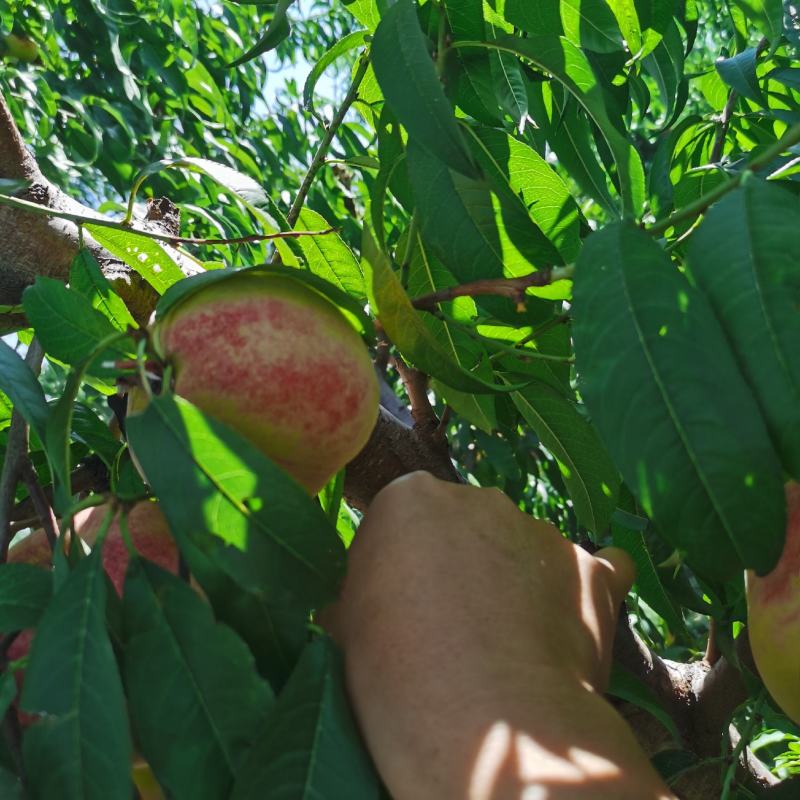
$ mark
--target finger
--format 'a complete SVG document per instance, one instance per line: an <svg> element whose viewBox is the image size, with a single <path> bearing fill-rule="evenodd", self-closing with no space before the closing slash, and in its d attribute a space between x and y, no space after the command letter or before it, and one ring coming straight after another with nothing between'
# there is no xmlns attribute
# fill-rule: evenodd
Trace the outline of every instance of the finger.
<svg viewBox="0 0 800 800"><path fill-rule="evenodd" d="M636 568L634 562L626 551L617 547L607 547L599 551L593 556L605 564L609 571L609 587L615 607L620 607L636 578Z"/></svg>

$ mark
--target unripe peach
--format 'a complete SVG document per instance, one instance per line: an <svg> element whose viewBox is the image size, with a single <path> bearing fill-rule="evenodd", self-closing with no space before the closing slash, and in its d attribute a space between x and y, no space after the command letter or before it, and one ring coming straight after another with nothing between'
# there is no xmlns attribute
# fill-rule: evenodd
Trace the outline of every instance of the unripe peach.
<svg viewBox="0 0 800 800"><path fill-rule="evenodd" d="M783 711L796 722L800 724L800 484L792 482L786 485L787 513L787 528L784 549L776 567L768 575L760 577L749 571L746 577L748 612L748 634L755 662L764 684Z"/></svg>
<svg viewBox="0 0 800 800"><path fill-rule="evenodd" d="M340 310L322 294L290 277L250 270L199 290L169 311L153 330L156 350L174 366L175 392L242 434L314 494L363 447L376 424L379 391L368 350Z"/></svg>
<svg viewBox="0 0 800 800"><path fill-rule="evenodd" d="M38 56L38 48L37 44L26 36L20 36L12 33L5 36L2 40L5 52L9 56L16 59L21 62L28 63L34 62Z"/></svg>

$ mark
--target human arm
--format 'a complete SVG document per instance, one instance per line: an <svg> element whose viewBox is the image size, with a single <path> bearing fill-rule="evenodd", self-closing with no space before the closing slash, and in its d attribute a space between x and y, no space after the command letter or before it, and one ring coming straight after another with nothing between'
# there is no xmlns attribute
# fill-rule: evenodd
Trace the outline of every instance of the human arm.
<svg viewBox="0 0 800 800"><path fill-rule="evenodd" d="M395 800L441 800L452 797L473 800L666 800L673 797L655 773L626 725L601 694L607 685L616 612L633 578L631 563L620 551L606 551L597 559L564 539L552 525L525 516L500 492L447 484L420 473L400 479L378 495L363 521L350 552L349 572L340 602L325 620L343 649L348 688L361 729L381 775Z"/></svg>

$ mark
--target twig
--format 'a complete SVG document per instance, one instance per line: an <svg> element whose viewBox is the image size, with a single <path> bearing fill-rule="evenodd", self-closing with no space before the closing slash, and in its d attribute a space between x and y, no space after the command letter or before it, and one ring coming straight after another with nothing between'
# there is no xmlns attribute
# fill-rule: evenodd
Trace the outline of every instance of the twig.
<svg viewBox="0 0 800 800"><path fill-rule="evenodd" d="M129 232L174 246L189 244L202 246L221 245L232 245L261 242L276 239L326 235L335 232L334 228L315 231L288 231L266 234L258 234L229 238L206 238L184 237L156 232L135 227L122 221L58 210L22 199L0 194L0 205L4 205L35 214L67 220L79 225L90 224Z"/></svg>
<svg viewBox="0 0 800 800"><path fill-rule="evenodd" d="M37 473L27 454L22 462L20 472L36 512L37 517L45 532L51 550L55 549L57 538L57 521L55 515L42 486L40 485Z"/></svg>
<svg viewBox="0 0 800 800"><path fill-rule="evenodd" d="M735 89L731 89L725 106L720 117L719 124L710 156L710 162L715 163L719 162L723 154L725 141L729 128L733 113L739 98L739 94ZM756 48L756 58L768 46L769 42L766 37L762 37Z"/></svg>
<svg viewBox="0 0 800 800"><path fill-rule="evenodd" d="M19 411L15 409L12 415L3 465L0 475L0 563L5 563L11 536L11 512L17 485L23 465L28 456L28 426ZM28 348L24 361L35 374L39 373L44 353L35 337Z"/></svg>
<svg viewBox="0 0 800 800"><path fill-rule="evenodd" d="M570 321L571 317L568 313L563 313L549 320L515 343L512 347L500 349L489 355L489 362L508 354L509 352L530 357L544 358L546 360L565 360L561 357L549 357L545 354L539 353L532 353L523 349L525 345L541 337L541 336L559 325L564 324Z"/></svg>
<svg viewBox="0 0 800 800"><path fill-rule="evenodd" d="M452 409L450 405L445 405L437 427L434 433L434 438L439 441L444 441L446 437L447 429L449 423L452 415Z"/></svg>
<svg viewBox="0 0 800 800"><path fill-rule="evenodd" d="M746 168L725 182L719 185L685 207L674 212L663 220L645 229L647 232L655 236L663 234L677 223L698 216L720 199L740 185L745 175L751 172L755 172L769 165L773 160L787 149L800 142L800 124L795 124L778 141L750 162Z"/></svg>
<svg viewBox="0 0 800 800"><path fill-rule="evenodd" d="M109 487L109 477L108 470L100 458L93 455L85 460L73 470L71 477L71 485L75 494L82 494L86 492L106 492ZM17 504L11 513L11 521L14 527L21 528L28 527L31 523L35 524L37 516L32 497L29 496ZM48 505L52 503L52 486L41 487L45 500Z"/></svg>
<svg viewBox="0 0 800 800"><path fill-rule="evenodd" d="M739 94L735 89L731 89L727 101L720 118L719 124L710 156L710 162L715 163L719 162L722 156L725 142L732 115L739 98Z"/></svg>
<svg viewBox="0 0 800 800"><path fill-rule="evenodd" d="M436 305L442 302L465 296L473 297L488 295L508 297L518 302L523 302L527 288L546 286L558 280L571 278L575 267L569 266L554 268L548 268L515 278L484 279L460 285L439 290L413 299L412 303L416 309L429 311L435 309Z"/></svg>
<svg viewBox="0 0 800 800"><path fill-rule="evenodd" d="M359 63L349 89L338 111L331 122L314 156L296 197L287 215L287 220L289 227L293 227L299 216L316 175L324 164L327 153L336 134L353 102L357 99L358 91L369 66L369 60L365 51L360 57Z"/></svg>
<svg viewBox="0 0 800 800"><path fill-rule="evenodd" d="M409 366L398 355L394 362L406 389L409 399L415 429L432 435L438 427L439 421L428 397L428 375Z"/></svg>

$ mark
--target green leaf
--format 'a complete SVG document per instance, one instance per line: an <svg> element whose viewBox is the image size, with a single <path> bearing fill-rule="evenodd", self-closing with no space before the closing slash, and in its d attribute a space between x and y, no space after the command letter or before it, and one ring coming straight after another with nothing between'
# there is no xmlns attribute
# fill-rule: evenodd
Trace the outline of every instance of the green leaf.
<svg viewBox="0 0 800 800"><path fill-rule="evenodd" d="M457 172L470 177L477 177L477 172L455 119L453 109L442 88L417 19L416 8L412 0L398 0L384 14L374 36L371 54L373 68L387 103L413 139L439 160Z"/></svg>
<svg viewBox="0 0 800 800"><path fill-rule="evenodd" d="M327 800L378 800L380 794L378 778L357 731L345 693L341 658L328 637L318 639L307 646L290 680L272 711L261 735L244 763L238 777L230 800L262 800L266 786L272 799L311 800L323 797Z"/></svg>
<svg viewBox="0 0 800 800"><path fill-rule="evenodd" d="M83 363L92 354L101 358L103 362L129 358L136 354L132 342L118 342L112 347L96 353L98 344L112 335L119 332L105 316L93 307L88 299L77 291L69 289L60 281L41 276L24 292L23 301L27 317L35 329L36 335L46 352L66 364L75 365ZM110 369L102 363L86 365L94 374L108 375Z"/></svg>
<svg viewBox="0 0 800 800"><path fill-rule="evenodd" d="M535 150L500 130L483 127L464 126L464 130L478 164L495 185L505 185L508 191L521 199L534 222L559 251L565 262L572 262L577 255L580 244L579 234L580 228L579 210L565 182Z"/></svg>
<svg viewBox="0 0 800 800"><path fill-rule="evenodd" d="M563 34L563 26L560 13L560 0L543 0L533 3L528 0L506 0L505 9L506 19L517 27L529 33L536 35L546 35L559 36Z"/></svg>
<svg viewBox="0 0 800 800"><path fill-rule="evenodd" d="M183 581L151 563L139 558L131 560L125 580L123 599L124 643L124 674L130 713L138 745L162 787L173 796L213 800L229 794L235 774L274 699L269 686L257 674L252 654L232 630L216 622L208 604Z"/></svg>
<svg viewBox="0 0 800 800"><path fill-rule="evenodd" d="M226 66L229 68L234 68L244 64L274 49L289 36L291 29L286 12L295 0L277 0L275 11L266 31L256 44L245 53Z"/></svg>
<svg viewBox="0 0 800 800"><path fill-rule="evenodd" d="M532 219L524 202L504 182L494 187L486 180L473 180L455 172L412 141L407 150L408 169L424 238L439 258L461 283L487 278L524 275L559 261L558 253Z"/></svg>
<svg viewBox="0 0 800 800"><path fill-rule="evenodd" d="M97 242L139 274L155 289L158 294L162 294L172 285L184 277L182 270L160 243L146 236L130 231L117 229L86 223L85 228Z"/></svg>
<svg viewBox="0 0 800 800"><path fill-rule="evenodd" d="M132 792L130 769L132 750L122 685L105 625L105 574L102 567L101 550L98 546L74 568L42 616L32 647L20 703L25 712L42 717L24 732L23 753L27 776L35 797L69 800L101 800L129 797Z"/></svg>
<svg viewBox="0 0 800 800"><path fill-rule="evenodd" d="M683 554L698 575L723 581L750 567L762 574L772 569L783 547L785 519L781 470L755 400L740 373L722 331L708 303L673 266L663 251L648 235L630 223L616 223L589 237L576 264L573 331L581 391L594 423L625 480L668 541Z"/></svg>
<svg viewBox="0 0 800 800"><path fill-rule="evenodd" d="M672 119L678 100L681 85L684 75L684 45L677 25L673 22L667 29L662 40L642 62L645 69L654 80L658 88L664 108L663 115L664 124Z"/></svg>
<svg viewBox="0 0 800 800"><path fill-rule="evenodd" d="M644 173L641 160L636 150L621 132L624 128L622 121L609 113L601 86L598 82L586 57L576 46L563 37L535 36L524 39L511 36L483 43L459 43L462 47L471 46L488 47L512 53L530 62L540 69L551 74L572 93L601 132L613 156L618 173L625 212L636 215L640 213L644 197Z"/></svg>
<svg viewBox="0 0 800 800"><path fill-rule="evenodd" d="M610 191L608 179L595 154L592 128L576 99L560 86L552 86L548 81L529 85L529 96L531 103L531 112L563 168L582 190L614 218L619 213Z"/></svg>
<svg viewBox="0 0 800 800"><path fill-rule="evenodd" d="M102 420L87 406L81 403L76 403L73 408L72 415L72 439L81 443L100 457L110 470L122 445L114 435L108 425Z"/></svg>
<svg viewBox="0 0 800 800"><path fill-rule="evenodd" d="M680 607L674 603L662 584L651 554L647 548L643 532L634 530L617 523L615 517L611 524L613 544L625 550L634 562L636 569L636 583L639 595L654 611L662 617L673 634L686 634L686 629Z"/></svg>
<svg viewBox="0 0 800 800"><path fill-rule="evenodd" d="M487 353L485 348L456 324L456 319L452 322L441 320L427 313L422 318L425 325L433 336L449 354L450 358L466 370L473 368L482 379L491 380L493 375L492 369L486 358ZM426 294L455 285L456 280L424 245L420 236L416 235L410 254L408 281L408 290L416 296ZM434 381L434 390L461 416L482 430L490 432L497 427L495 400L491 395L460 392L438 381ZM446 304L449 314L466 322L478 314L473 298L465 297ZM406 247L406 241L401 241L401 248Z"/></svg>
<svg viewBox="0 0 800 800"><path fill-rule="evenodd" d="M718 59L715 64L716 70L724 82L743 96L763 105L764 100L756 73L758 54L757 48L750 48L734 56L726 59Z"/></svg>
<svg viewBox="0 0 800 800"><path fill-rule="evenodd" d="M305 82L303 90L303 103L306 111L313 111L313 96L315 87L319 79L327 68L344 54L364 44L369 33L365 30L358 30L345 35L324 53L312 68Z"/></svg>
<svg viewBox="0 0 800 800"><path fill-rule="evenodd" d="M0 631L7 633L28 628L35 627L48 605L53 591L52 574L47 570L33 564L21 563L0 564Z"/></svg>
<svg viewBox="0 0 800 800"><path fill-rule="evenodd" d="M205 175L236 196L248 207L257 208L269 205L269 199L262 185L253 178L234 169L224 164L203 158L191 157L183 157L172 159L163 159L148 165L135 177L134 184L136 190L146 178L168 169L180 168Z"/></svg>
<svg viewBox="0 0 800 800"><path fill-rule="evenodd" d="M777 43L783 33L783 16L784 12L782 0L732 0L733 4L740 9L746 19L748 26L752 25L772 43Z"/></svg>
<svg viewBox="0 0 800 800"><path fill-rule="evenodd" d="M565 37L574 44L584 49L600 53L614 53L622 50L622 38L617 21L605 0L562 0L560 8Z"/></svg>
<svg viewBox="0 0 800 800"><path fill-rule="evenodd" d="M279 599L289 594L307 609L319 607L333 598L344 568L344 550L336 533L321 509L298 484L244 438L178 396L153 397L143 414L128 417L127 424L130 445L159 501L179 545L184 539L192 543L245 589Z"/></svg>
<svg viewBox="0 0 800 800"><path fill-rule="evenodd" d="M126 331L128 327L135 329L139 327L122 300L114 291L111 285L103 274L99 264L88 248L82 248L74 258L70 267L69 282L70 288L88 298L93 308L97 310L112 323L117 330Z"/></svg>
<svg viewBox="0 0 800 800"><path fill-rule="evenodd" d="M600 533L605 529L614 511L619 487L618 473L596 432L572 401L546 384L535 382L510 396L524 419L534 430L542 443L556 458L580 523L592 531Z"/></svg>
<svg viewBox="0 0 800 800"><path fill-rule="evenodd" d="M797 310L800 299L800 256L795 233L800 229L800 208L796 196L768 182L752 178L713 207L690 240L689 268L699 287L709 299L732 345L740 366L755 394L785 468L793 477L800 478L800 321Z"/></svg>
<svg viewBox="0 0 800 800"><path fill-rule="evenodd" d="M49 412L43 391L36 377L25 362L12 347L0 339L0 388L7 395L11 402L34 431L41 442L45 441L45 433Z"/></svg>
<svg viewBox="0 0 800 800"><path fill-rule="evenodd" d="M351 296L361 300L366 299L366 291L363 274L359 263L349 248L336 232L317 237L301 237L296 241L306 258L311 272ZM323 230L330 227L324 217L309 208L302 208L294 230Z"/></svg>
<svg viewBox="0 0 800 800"><path fill-rule="evenodd" d="M51 412L46 425L44 443L53 475L54 485L54 509L58 515L63 513L71 503L71 481L70 472L72 467L70 449L70 444L75 400L87 370L99 355L104 353L124 335L110 326L112 333L97 344L94 351L80 364L71 370L62 393Z"/></svg>
<svg viewBox="0 0 800 800"><path fill-rule="evenodd" d="M392 342L405 357L421 370L460 391L481 394L504 390L502 386L491 383L464 369L454 361L445 347L429 330L414 307L391 267L387 257L376 245L369 229L365 229L362 256L366 265L371 305Z"/></svg>

